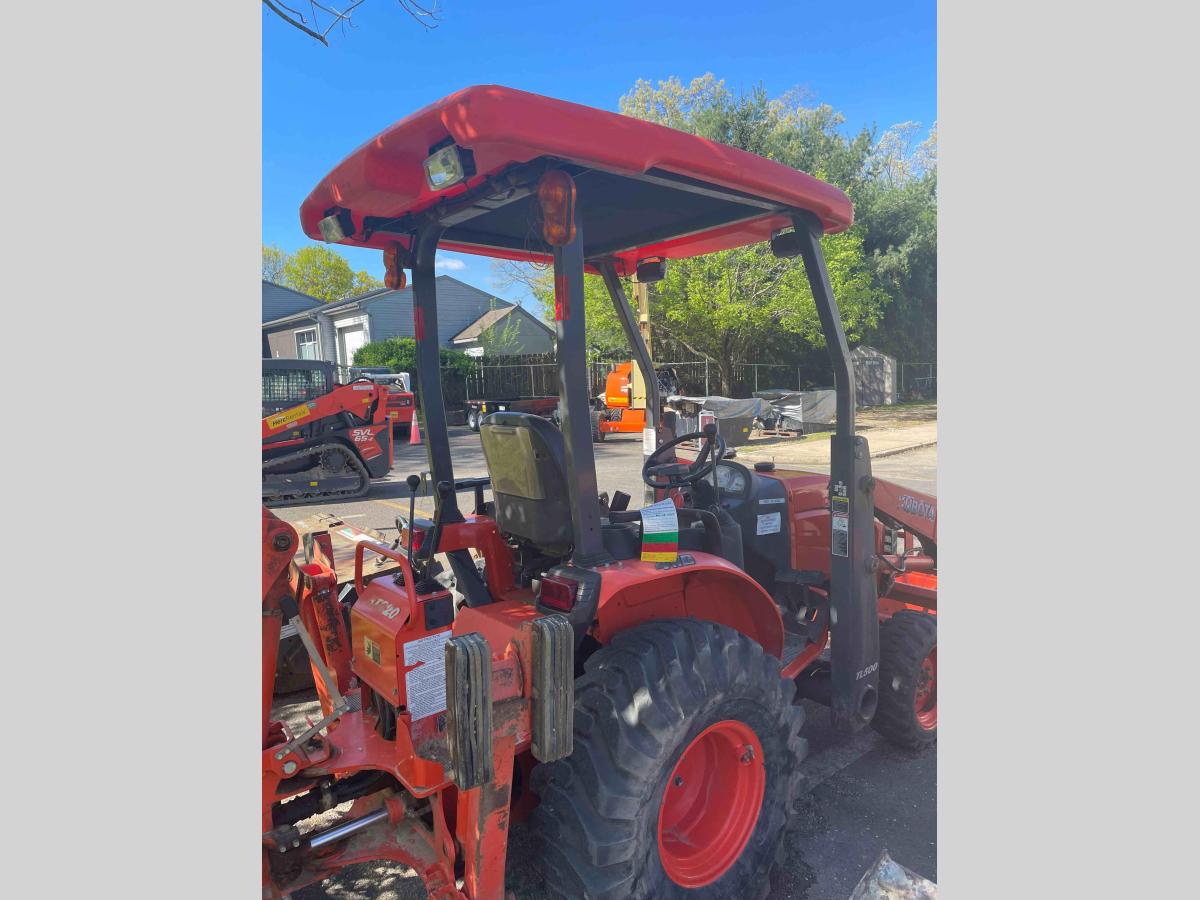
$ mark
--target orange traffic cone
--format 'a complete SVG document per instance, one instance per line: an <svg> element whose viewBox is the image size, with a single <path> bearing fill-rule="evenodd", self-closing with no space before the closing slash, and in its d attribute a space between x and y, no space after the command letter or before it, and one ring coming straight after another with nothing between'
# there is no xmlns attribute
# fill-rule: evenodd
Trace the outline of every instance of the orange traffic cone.
<svg viewBox="0 0 1200 900"><path fill-rule="evenodd" d="M409 445L419 445L421 442L418 419L414 413L410 429L410 436Z"/></svg>

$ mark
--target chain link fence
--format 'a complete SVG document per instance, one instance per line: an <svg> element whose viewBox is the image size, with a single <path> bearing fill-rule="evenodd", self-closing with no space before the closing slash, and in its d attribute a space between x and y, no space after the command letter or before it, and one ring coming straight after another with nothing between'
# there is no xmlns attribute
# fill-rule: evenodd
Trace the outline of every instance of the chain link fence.
<svg viewBox="0 0 1200 900"><path fill-rule="evenodd" d="M479 360L463 381L464 399L483 400L522 396L556 396L558 392L557 363L553 354L490 357ZM733 397L747 397L757 391L771 389L802 389L803 377L799 369L783 364L736 363L733 368ZM718 367L709 360L684 360L655 362L656 367L673 369L679 381L681 394L706 396L721 394ZM629 361L629 355L588 354L589 397L603 391L606 377L618 364Z"/></svg>
<svg viewBox="0 0 1200 900"><path fill-rule="evenodd" d="M937 396L937 364L932 362L898 362L898 398L901 402L917 400L935 400Z"/></svg>

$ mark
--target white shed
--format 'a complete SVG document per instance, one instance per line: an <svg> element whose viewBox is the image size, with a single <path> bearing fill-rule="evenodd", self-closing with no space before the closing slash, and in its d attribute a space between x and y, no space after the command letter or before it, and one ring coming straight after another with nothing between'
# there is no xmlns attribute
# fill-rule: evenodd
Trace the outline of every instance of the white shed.
<svg viewBox="0 0 1200 900"><path fill-rule="evenodd" d="M853 350L851 354L855 372L857 405L861 407L895 404L897 399L897 367L895 359L880 351L864 345Z"/></svg>

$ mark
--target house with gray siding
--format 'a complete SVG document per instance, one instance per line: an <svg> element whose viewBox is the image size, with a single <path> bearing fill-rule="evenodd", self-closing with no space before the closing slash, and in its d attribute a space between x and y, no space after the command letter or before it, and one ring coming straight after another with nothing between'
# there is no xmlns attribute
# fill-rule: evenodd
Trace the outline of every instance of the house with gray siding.
<svg viewBox="0 0 1200 900"><path fill-rule="evenodd" d="M542 354L552 352L554 345L554 332L544 323L521 307L513 304L504 304L493 308L451 339L451 347L476 357L487 355L522 354Z"/></svg>
<svg viewBox="0 0 1200 900"><path fill-rule="evenodd" d="M321 307L323 303L320 299L262 279L262 322L264 323L297 313ZM271 355L264 331L263 356Z"/></svg>
<svg viewBox="0 0 1200 900"><path fill-rule="evenodd" d="M398 291L382 288L339 301L297 311L263 323L264 347L271 357L324 359L342 366L349 366L357 349L366 343L397 337L414 337L412 287ZM493 311L513 305L450 276L437 276L438 320L438 341L440 346L457 350L453 340L467 331L480 319ZM517 334L525 334L530 346L529 350L518 341L513 353L540 353L549 350L550 329L541 324L541 335L523 321Z"/></svg>
<svg viewBox="0 0 1200 900"><path fill-rule="evenodd" d="M271 282L264 279L262 283L262 322L268 322L303 311L322 306L323 300Z"/></svg>

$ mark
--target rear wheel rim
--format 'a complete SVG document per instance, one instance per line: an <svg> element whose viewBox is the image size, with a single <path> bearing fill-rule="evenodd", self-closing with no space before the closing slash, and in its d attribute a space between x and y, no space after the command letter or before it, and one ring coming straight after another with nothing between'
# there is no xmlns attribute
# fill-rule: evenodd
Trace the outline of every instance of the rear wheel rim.
<svg viewBox="0 0 1200 900"><path fill-rule="evenodd" d="M658 847L665 872L672 881L685 888L697 888L712 883L726 873L740 857L757 824L764 796L766 775L761 744L753 730L740 721L729 719L714 723L695 737L681 754L666 783L658 817Z"/></svg>
<svg viewBox="0 0 1200 900"><path fill-rule="evenodd" d="M917 674L917 687L914 699L914 705L918 724L926 731L934 730L937 726L936 645L924 659Z"/></svg>

